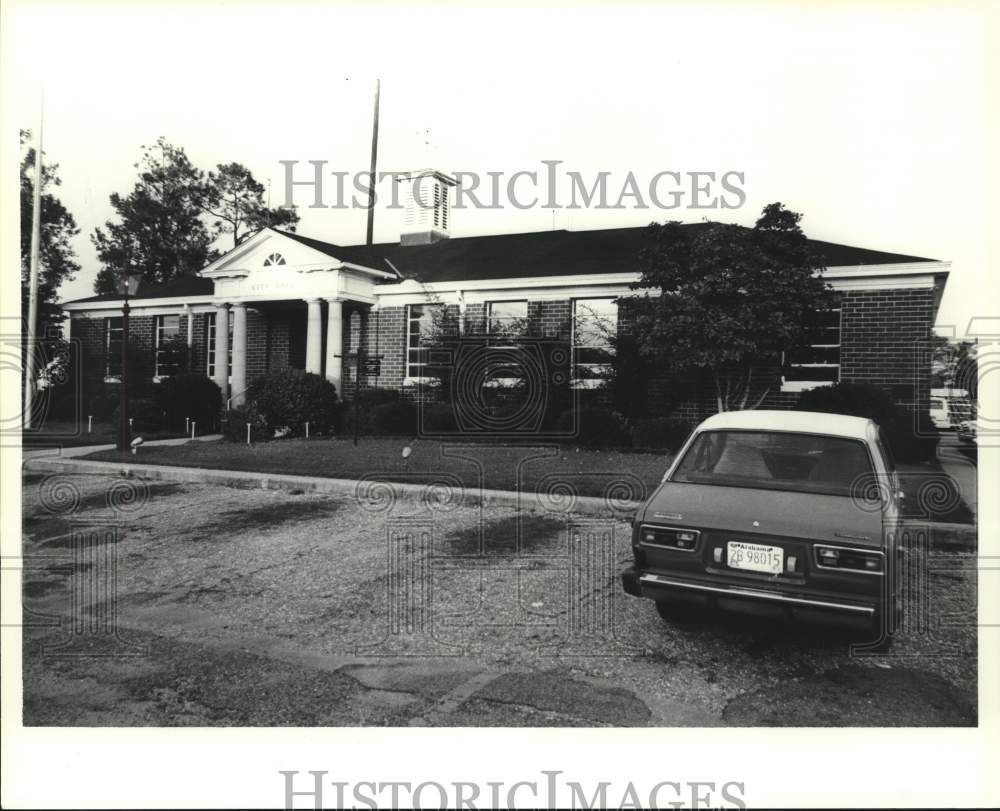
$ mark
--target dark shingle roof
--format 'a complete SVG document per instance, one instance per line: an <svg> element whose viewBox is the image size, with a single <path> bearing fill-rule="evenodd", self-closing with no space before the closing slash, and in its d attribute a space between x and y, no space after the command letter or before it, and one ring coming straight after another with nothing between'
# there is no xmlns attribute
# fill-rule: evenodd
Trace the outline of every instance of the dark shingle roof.
<svg viewBox="0 0 1000 811"><path fill-rule="evenodd" d="M406 278L416 278L423 282L443 282L536 277L616 272L626 272L635 268L637 256L645 241L646 227L581 231L562 230L452 238L428 245L402 246L398 242L363 245L342 246L279 229L272 230L336 259L390 272L396 269ZM814 240L809 240L816 253L824 257L827 266L851 266L931 261L925 258L884 252ZM151 285L141 288L137 297L143 299L208 295L213 293L213 280L184 275L163 285ZM100 295L71 302L118 301L118 295ZM691 223L684 227L699 230L709 227L710 223Z"/></svg>
<svg viewBox="0 0 1000 811"><path fill-rule="evenodd" d="M645 227L579 231L559 230L525 233L453 238L427 245L403 246L397 242L372 245L339 246L284 232L288 236L336 258L380 270L398 269L403 276L416 278L424 282L470 281L503 278L539 277L628 271L634 269L639 251L645 244ZM847 266L926 261L930 259L810 240L815 251L824 258L827 266ZM684 227L701 230L711 223L691 223Z"/></svg>
<svg viewBox="0 0 1000 811"><path fill-rule="evenodd" d="M201 295L212 295L214 290L214 284L212 280L194 276L184 275L162 284L141 285L135 298L140 299L147 299L196 296ZM80 299L76 299L69 303L77 303L111 301L120 301L122 297L118 294L103 294Z"/></svg>

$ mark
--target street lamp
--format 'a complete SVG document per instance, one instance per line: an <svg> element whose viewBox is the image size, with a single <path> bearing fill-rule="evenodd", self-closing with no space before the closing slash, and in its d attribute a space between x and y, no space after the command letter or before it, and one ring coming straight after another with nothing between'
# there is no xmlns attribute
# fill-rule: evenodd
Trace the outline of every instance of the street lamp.
<svg viewBox="0 0 1000 811"><path fill-rule="evenodd" d="M118 442L118 448L124 452L129 451L130 439L130 430L128 410L128 357L129 335L129 296L135 296L141 280L142 273L134 271L131 267L131 257L127 255L120 277L116 281L117 293L123 297L123 303L122 310L123 314L122 329L120 395L120 420Z"/></svg>

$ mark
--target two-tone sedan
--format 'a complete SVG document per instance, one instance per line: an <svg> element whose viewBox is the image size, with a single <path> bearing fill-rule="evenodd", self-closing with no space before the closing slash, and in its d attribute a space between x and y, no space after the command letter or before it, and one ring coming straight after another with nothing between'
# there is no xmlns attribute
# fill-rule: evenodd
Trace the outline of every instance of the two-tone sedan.
<svg viewBox="0 0 1000 811"><path fill-rule="evenodd" d="M804 620L832 620L864 629L858 640L885 645L900 613L895 570L899 547L896 540L901 495L891 456L874 422L859 417L792 411L752 411L720 413L701 423L678 454L658 488L638 512L633 527L634 564L621 574L626 593L654 600L661 616L669 620L687 606L711 607Z"/></svg>

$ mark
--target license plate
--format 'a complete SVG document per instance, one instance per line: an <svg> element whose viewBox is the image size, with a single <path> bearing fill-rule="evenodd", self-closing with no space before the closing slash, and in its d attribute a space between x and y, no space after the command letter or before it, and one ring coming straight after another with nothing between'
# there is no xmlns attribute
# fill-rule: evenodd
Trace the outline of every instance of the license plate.
<svg viewBox="0 0 1000 811"><path fill-rule="evenodd" d="M727 559L728 567L772 574L781 574L783 567L783 549L779 547L742 542L727 542Z"/></svg>

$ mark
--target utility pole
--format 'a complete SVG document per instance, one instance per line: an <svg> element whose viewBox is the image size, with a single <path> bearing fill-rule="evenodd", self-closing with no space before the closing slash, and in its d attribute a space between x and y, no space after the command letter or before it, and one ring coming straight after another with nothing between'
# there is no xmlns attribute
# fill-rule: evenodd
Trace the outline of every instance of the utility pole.
<svg viewBox="0 0 1000 811"><path fill-rule="evenodd" d="M27 429L31 429L35 382L35 346L37 325L39 273L41 203L41 193L43 182L42 138L43 134L44 102L44 90L40 102L38 127L36 143L35 167L33 193L32 226L30 248L29 290L28 303L28 319L25 342L25 365L23 427Z"/></svg>
<svg viewBox="0 0 1000 811"><path fill-rule="evenodd" d="M380 80L376 78L376 84L374 102L374 112L371 151L370 172L370 184L368 205L366 245L373 245L374 211L378 137L379 115Z"/></svg>

